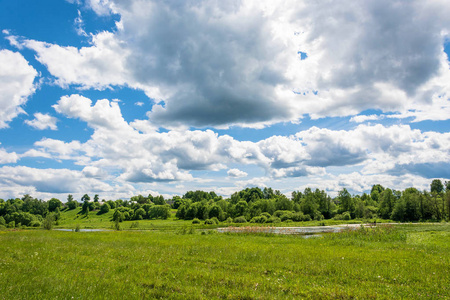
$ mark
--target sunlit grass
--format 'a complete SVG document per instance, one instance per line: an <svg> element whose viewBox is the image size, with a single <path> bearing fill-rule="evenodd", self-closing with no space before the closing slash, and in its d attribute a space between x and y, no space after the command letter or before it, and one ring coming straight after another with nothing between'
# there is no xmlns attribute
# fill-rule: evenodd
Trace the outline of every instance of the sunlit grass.
<svg viewBox="0 0 450 300"><path fill-rule="evenodd" d="M188 231L145 231L67 232L37 230L33 231L1 231L0 236L0 299L130 299L228 299L337 299L448 299L450 295L448 288L450 281L450 225L405 225L371 229L367 228L339 234L328 234L316 239L305 239L298 236L220 234L214 232Z"/></svg>

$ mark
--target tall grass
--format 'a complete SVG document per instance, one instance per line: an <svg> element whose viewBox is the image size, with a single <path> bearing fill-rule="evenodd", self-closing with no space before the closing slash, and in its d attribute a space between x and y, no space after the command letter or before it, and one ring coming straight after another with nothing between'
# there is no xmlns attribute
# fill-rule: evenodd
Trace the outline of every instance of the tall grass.
<svg viewBox="0 0 450 300"><path fill-rule="evenodd" d="M29 231L0 231L0 299L198 299L435 299L450 299L450 257L448 246L450 242L450 225L442 225L434 231L429 226L423 231L419 225L407 227L364 228L354 231L326 235L318 239L304 239L298 236L245 234L208 234L190 225L185 230L163 232L155 231L63 232L41 230Z"/></svg>

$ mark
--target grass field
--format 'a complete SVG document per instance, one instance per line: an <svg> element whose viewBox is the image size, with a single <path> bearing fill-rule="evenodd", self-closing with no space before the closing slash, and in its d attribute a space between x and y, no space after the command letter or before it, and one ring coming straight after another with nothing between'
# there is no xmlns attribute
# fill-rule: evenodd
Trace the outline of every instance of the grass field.
<svg viewBox="0 0 450 300"><path fill-rule="evenodd" d="M450 299L450 224L415 224L363 229L336 234L327 234L317 238L305 239L299 236L287 236L244 234L225 234L187 230L182 235L180 230L84 232L66 232L35 230L0 231L0 299L302 299Z"/></svg>
<svg viewBox="0 0 450 300"><path fill-rule="evenodd" d="M349 220L345 221L341 220L330 220L299 222L290 222L258 224L252 223L230 224L223 222L217 225L204 225L204 223L193 225L192 221L175 219L176 210L172 210L171 217L167 220L151 220L127 221L120 223L121 229L127 230L131 229L146 230L178 231L184 227L193 227L197 229L208 229L227 226L297 226L316 226L329 225L350 224L348 223L359 224L367 222L369 220ZM111 221L114 211L114 209L107 213L99 215L96 211L90 212L88 218L80 213L82 208L78 208L73 210L66 210L61 212L61 218L55 228L75 229L78 224L81 229L113 229L115 224ZM138 222L138 228L132 228L132 224ZM393 221L379 219L378 222L391 222Z"/></svg>

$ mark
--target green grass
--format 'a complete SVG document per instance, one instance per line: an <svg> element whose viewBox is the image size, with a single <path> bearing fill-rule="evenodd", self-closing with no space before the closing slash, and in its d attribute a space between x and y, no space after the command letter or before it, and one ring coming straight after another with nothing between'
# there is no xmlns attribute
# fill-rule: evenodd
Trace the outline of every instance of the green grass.
<svg viewBox="0 0 450 300"><path fill-rule="evenodd" d="M224 234L196 231L192 234L178 234L174 231L63 232L38 230L0 231L0 299L221 299L450 299L450 224L408 224L325 235L321 238L305 239L299 236L284 236L245 234Z"/></svg>
<svg viewBox="0 0 450 300"><path fill-rule="evenodd" d="M272 226L283 227L306 226L330 226L342 224L358 224L370 222L373 220L325 220L319 221L297 222L268 223L264 224L252 223L237 223L230 224L223 222L217 225L209 225L200 224L193 225L191 220L179 220L175 218L176 210L171 210L171 217L167 220L150 220L128 221L120 223L122 229L127 230L131 229L136 230L151 230L174 231L178 231L183 229L183 227L192 227L199 229L210 229L229 226ZM110 210L108 213L99 215L97 211L91 211L87 217L81 214L81 207L73 210L65 210L61 212L61 218L55 228L75 229L78 224L81 229L113 229L114 225L111 220L114 212L114 210ZM138 228L131 228L131 224L137 222L138 222ZM376 222L391 222L393 221L380 219Z"/></svg>

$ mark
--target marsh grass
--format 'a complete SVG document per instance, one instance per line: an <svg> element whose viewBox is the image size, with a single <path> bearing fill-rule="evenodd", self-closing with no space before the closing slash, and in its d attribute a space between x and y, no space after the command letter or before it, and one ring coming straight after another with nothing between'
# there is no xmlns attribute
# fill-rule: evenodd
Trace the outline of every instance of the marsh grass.
<svg viewBox="0 0 450 300"><path fill-rule="evenodd" d="M319 239L305 239L292 235L231 234L209 233L189 224L183 233L172 231L153 231L65 232L38 230L30 231L0 231L0 299L231 299L449 299L450 295L448 287L450 283L450 225L406 225L378 228L362 228L352 231L326 235Z"/></svg>

